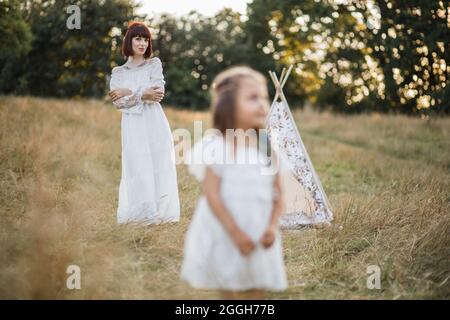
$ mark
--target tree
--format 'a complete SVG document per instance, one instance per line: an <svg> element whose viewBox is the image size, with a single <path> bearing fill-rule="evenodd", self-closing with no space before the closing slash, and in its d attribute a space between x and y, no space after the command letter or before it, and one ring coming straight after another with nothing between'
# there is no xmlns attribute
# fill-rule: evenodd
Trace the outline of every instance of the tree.
<svg viewBox="0 0 450 320"><path fill-rule="evenodd" d="M20 2L25 22L30 26L33 37L32 49L22 61L18 76L19 82L26 84L24 88L12 87L12 91L42 96L73 97L87 96L92 97L103 97L107 84L107 77L110 72L114 58L111 52L114 42L120 34L114 32L115 28L120 28L130 20L134 18L134 2L130 0L113 0L109 1L79 0L75 1L69 0L35 0ZM66 10L69 5L76 5L80 8L81 16L81 29L68 29L66 25L67 20L70 15Z"/></svg>
<svg viewBox="0 0 450 320"><path fill-rule="evenodd" d="M22 16L20 8L20 2L16 0L7 0L3 1L0 1L0 37L2 40L0 43L0 92L10 92L13 88L14 81L21 61L31 49L32 38L29 26L27 25Z"/></svg>
<svg viewBox="0 0 450 320"><path fill-rule="evenodd" d="M449 60L450 21L444 1L407 0L350 0L345 2L332 0L321 1L315 0L307 0L300 2L292 0L254 0L249 6L249 32L258 36L257 44L280 64L296 64L296 81L294 89L288 87L288 92L293 92L299 97L307 97L321 106L330 105L333 109L358 111L367 110L412 112L417 113L449 112L448 100L449 96L448 82L450 73Z"/></svg>
<svg viewBox="0 0 450 320"><path fill-rule="evenodd" d="M212 17L206 17L194 11L179 19L169 15L149 18L149 23L157 36L154 42L155 54L159 56L163 62L166 81L166 91L165 102L180 107L188 107L194 109L202 109L207 107L209 103L209 87L215 75L229 66L239 64L251 64L252 55L247 40L247 34L243 32L242 15L229 9L224 9Z"/></svg>

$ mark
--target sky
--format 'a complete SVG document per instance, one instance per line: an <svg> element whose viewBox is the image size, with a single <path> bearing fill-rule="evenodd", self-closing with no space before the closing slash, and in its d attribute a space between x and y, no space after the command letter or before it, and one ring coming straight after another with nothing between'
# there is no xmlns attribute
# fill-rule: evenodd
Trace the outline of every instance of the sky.
<svg viewBox="0 0 450 320"><path fill-rule="evenodd" d="M231 8L235 11L245 13L247 3L252 1L250 0L136 0L137 3L143 3L142 8L137 12L140 14L146 14L167 12L179 16L187 13L192 10L195 10L205 15L211 16L225 7Z"/></svg>

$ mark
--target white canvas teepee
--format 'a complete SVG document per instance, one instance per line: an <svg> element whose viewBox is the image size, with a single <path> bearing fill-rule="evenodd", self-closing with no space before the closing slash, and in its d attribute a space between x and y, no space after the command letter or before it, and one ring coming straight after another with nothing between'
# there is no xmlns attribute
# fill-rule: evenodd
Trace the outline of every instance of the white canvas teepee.
<svg viewBox="0 0 450 320"><path fill-rule="evenodd" d="M277 76L274 72L269 71L270 76L275 86L276 93L266 121L266 126L272 145L276 144L276 149L284 154L290 165L292 170L288 173L282 174L282 181L284 189L285 211L281 217L280 222L280 227L287 229L297 228L317 224L327 224L334 218L325 193L304 145L296 125L285 96L283 92L283 88L292 69L292 64L287 71L284 67L280 79Z"/></svg>

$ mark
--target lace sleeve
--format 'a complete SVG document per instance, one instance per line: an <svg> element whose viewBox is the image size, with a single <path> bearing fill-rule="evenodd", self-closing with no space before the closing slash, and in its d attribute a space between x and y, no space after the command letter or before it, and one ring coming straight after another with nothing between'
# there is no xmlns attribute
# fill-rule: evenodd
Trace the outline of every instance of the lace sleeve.
<svg viewBox="0 0 450 320"><path fill-rule="evenodd" d="M155 65L151 73L151 87L156 86L161 87L164 91L165 83L166 83L164 78L162 64L161 60L159 58L155 58Z"/></svg>
<svg viewBox="0 0 450 320"><path fill-rule="evenodd" d="M141 103L142 103L143 88L139 87L138 89L134 91L129 95L113 101L113 103L120 111L124 110L129 109ZM114 68L111 75L110 86L110 91L121 87L120 84L121 83L120 78L120 72L118 69Z"/></svg>

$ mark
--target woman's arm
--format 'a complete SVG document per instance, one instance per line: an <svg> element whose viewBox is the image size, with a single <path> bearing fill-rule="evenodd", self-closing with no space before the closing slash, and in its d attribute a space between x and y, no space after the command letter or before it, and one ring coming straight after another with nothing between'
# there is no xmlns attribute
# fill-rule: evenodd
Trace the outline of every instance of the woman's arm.
<svg viewBox="0 0 450 320"><path fill-rule="evenodd" d="M163 99L165 91L165 83L163 72L162 63L159 58L155 57L153 62L155 65L151 69L151 74L150 78L151 87L144 90L143 95L141 99L155 102L159 102Z"/></svg>
<svg viewBox="0 0 450 320"><path fill-rule="evenodd" d="M127 88L123 88L120 80L118 67L115 67L112 71L110 83L110 90L109 95L111 96L113 104L119 109L127 109L132 107L142 102L142 89L140 88L134 92Z"/></svg>
<svg viewBox="0 0 450 320"><path fill-rule="evenodd" d="M210 207L213 212L236 244L243 255L247 255L251 253L255 247L255 245L249 237L239 228L220 197L220 178L213 172L211 168L207 166L203 183L203 189Z"/></svg>
<svg viewBox="0 0 450 320"><path fill-rule="evenodd" d="M152 87L155 86L161 88L164 93L165 90L165 84L166 82L164 78L162 63L160 59L156 57L155 58L155 65L152 71L151 81L152 85Z"/></svg>
<svg viewBox="0 0 450 320"><path fill-rule="evenodd" d="M143 90L142 99L143 100L154 102L159 102L163 99L164 95L164 91L159 87L154 87Z"/></svg>

